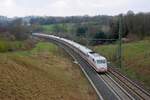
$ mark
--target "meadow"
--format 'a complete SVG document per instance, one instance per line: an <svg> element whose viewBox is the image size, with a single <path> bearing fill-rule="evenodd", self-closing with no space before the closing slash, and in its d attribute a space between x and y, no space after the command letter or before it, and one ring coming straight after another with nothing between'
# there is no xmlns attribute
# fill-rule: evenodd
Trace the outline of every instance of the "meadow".
<svg viewBox="0 0 150 100"><path fill-rule="evenodd" d="M149 39L145 39L145 40L129 43L124 43L122 47L122 57L123 65L121 69L122 72L131 78L135 80L141 81L142 83L143 84L149 87L150 87L150 56L150 41ZM116 58L117 54L117 47L119 46L111 44L113 45L103 45L95 46L94 49L96 51L102 55L106 57L107 57L108 60L114 64L116 64L117 60Z"/></svg>
<svg viewBox="0 0 150 100"><path fill-rule="evenodd" d="M0 55L0 99L3 100L96 100L97 98L96 94L95 92L86 78L80 69L79 66L73 63L73 59L66 53L60 48L53 44L46 42L38 42L33 49L24 51L6 52L1 52Z"/></svg>

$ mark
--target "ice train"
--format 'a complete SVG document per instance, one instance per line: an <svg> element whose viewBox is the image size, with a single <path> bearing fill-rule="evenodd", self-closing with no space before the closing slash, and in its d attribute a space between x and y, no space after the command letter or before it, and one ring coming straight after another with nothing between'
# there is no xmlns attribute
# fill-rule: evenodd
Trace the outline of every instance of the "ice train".
<svg viewBox="0 0 150 100"><path fill-rule="evenodd" d="M60 42L63 43L71 48L75 51L79 53L94 69L98 72L107 72L108 68L107 64L107 60L106 58L102 56L97 53L94 52L90 49L80 44L70 40L63 38L58 37L53 35L49 35L40 33L32 33L33 36L38 36L48 38L50 38Z"/></svg>

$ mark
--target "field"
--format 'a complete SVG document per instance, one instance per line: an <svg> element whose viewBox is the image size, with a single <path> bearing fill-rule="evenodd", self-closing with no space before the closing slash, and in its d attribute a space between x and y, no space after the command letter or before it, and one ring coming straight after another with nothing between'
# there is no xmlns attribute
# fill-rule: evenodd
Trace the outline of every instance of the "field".
<svg viewBox="0 0 150 100"><path fill-rule="evenodd" d="M150 90L150 40L142 40L144 41L140 41L131 43L127 43L123 44L123 68L121 69L123 73L127 74L129 77L135 80L139 80L140 81L145 85L147 85ZM94 48L95 50L96 51L103 55L107 57L111 62L116 63L116 59L115 59L117 52L117 46L115 45L103 45L101 46L97 46Z"/></svg>
<svg viewBox="0 0 150 100"><path fill-rule="evenodd" d="M52 32L60 32L58 31L63 32L70 32L72 29L74 24L64 23L66 24L56 24L46 25L42 25L42 28L45 30L43 31L47 33Z"/></svg>
<svg viewBox="0 0 150 100"><path fill-rule="evenodd" d="M97 98L96 94L81 71L77 65L73 63L73 59L69 57L66 53L55 45L50 43L45 43L41 42L36 45L36 47L31 50L25 51L8 52L4 53L0 53L0 100L96 100Z"/></svg>
<svg viewBox="0 0 150 100"><path fill-rule="evenodd" d="M45 32L53 32L54 31L53 27L55 26L53 25L42 25L42 29L43 28Z"/></svg>

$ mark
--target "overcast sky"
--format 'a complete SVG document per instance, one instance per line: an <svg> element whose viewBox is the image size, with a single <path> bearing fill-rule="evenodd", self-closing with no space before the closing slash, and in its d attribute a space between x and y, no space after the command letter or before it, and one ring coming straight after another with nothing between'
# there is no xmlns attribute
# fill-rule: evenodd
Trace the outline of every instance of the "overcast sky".
<svg viewBox="0 0 150 100"><path fill-rule="evenodd" d="M43 16L64 16L83 15L104 15L102 14L109 15L116 15L120 13L125 13L129 10L131 10L135 12L135 13L140 12L150 12L150 0L0 0L0 15L11 17L18 16L38 15Z"/></svg>

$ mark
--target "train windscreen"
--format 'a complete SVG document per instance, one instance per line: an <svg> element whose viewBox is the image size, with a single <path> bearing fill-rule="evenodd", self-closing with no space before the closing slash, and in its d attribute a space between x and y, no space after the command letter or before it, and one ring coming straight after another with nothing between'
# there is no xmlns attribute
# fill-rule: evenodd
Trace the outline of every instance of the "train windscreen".
<svg viewBox="0 0 150 100"><path fill-rule="evenodd" d="M105 64L107 62L104 60L97 60L97 64Z"/></svg>

